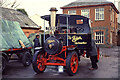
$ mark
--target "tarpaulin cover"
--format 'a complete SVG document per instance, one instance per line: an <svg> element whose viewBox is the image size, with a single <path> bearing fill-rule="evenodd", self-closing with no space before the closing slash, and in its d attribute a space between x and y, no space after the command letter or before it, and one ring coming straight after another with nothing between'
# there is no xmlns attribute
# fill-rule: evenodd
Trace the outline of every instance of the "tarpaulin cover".
<svg viewBox="0 0 120 80"><path fill-rule="evenodd" d="M0 51L9 50L7 49L21 48L21 46L19 42L20 39L24 44L26 47L31 47L31 44L28 39L25 35L20 26L18 22L5 20L0 20L0 23L3 25L0 25L1 30L0 33L0 41L1 39L0 46L1 44L0 49Z"/></svg>

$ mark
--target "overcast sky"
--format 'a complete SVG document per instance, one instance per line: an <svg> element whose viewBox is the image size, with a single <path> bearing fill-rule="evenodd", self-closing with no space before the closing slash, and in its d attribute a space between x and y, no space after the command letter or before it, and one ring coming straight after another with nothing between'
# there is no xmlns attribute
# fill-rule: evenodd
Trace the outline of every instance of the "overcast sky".
<svg viewBox="0 0 120 80"><path fill-rule="evenodd" d="M62 10L59 8L61 7L72 2L77 1L75 0L16 0L19 4L20 2L20 6L17 8L24 8L27 12L29 15L30 16L35 15L33 14L37 14L41 16L44 15L50 14L49 9L52 7L56 7L58 10L57 14L58 13L62 13ZM113 0L107 0L113 2L115 1ZM12 2L13 1L15 0L8 0ZM87 0L81 0L83 1L87 1ZM96 0L95 0L93 1L98 1ZM100 1L105 1L103 0L102 0ZM80 1L82 1L80 0L78 0ZM91 0L88 0L89 1Z"/></svg>

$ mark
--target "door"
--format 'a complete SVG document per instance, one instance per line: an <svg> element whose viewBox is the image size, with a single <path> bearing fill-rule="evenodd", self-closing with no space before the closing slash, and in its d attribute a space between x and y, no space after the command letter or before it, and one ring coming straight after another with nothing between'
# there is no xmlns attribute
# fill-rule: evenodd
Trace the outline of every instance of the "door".
<svg viewBox="0 0 120 80"><path fill-rule="evenodd" d="M120 29L117 33L117 45L120 46Z"/></svg>

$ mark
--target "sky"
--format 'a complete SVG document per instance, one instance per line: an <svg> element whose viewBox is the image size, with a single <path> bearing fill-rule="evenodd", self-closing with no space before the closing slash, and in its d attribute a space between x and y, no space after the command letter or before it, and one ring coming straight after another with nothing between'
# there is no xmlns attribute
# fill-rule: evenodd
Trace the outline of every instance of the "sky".
<svg viewBox="0 0 120 80"><path fill-rule="evenodd" d="M19 3L21 4L17 7L20 8L24 8L27 12L29 16L31 16L37 14L41 16L50 14L49 9L52 7L56 7L58 10L57 14L58 13L62 13L62 9L59 8L61 7L72 2L77 1L75 0L16 0L18 4ZM109 1L114 2L114 0L106 0ZM11 2L15 0L9 0ZM105 0L100 0L103 1ZM80 1L82 0L78 0ZM87 0L85 0L83 0L85 1ZM95 1L97 0L93 0ZM89 1L91 0L88 0Z"/></svg>
<svg viewBox="0 0 120 80"><path fill-rule="evenodd" d="M16 1L21 4L20 5L18 8L25 8L25 9L29 15L30 16L34 15L35 14L39 14L40 16L50 14L49 10L50 10L51 7L56 7L58 10L57 14L58 13L62 13L62 10L59 8L71 2L75 1L77 0L18 0ZM15 0L10 0L13 1Z"/></svg>

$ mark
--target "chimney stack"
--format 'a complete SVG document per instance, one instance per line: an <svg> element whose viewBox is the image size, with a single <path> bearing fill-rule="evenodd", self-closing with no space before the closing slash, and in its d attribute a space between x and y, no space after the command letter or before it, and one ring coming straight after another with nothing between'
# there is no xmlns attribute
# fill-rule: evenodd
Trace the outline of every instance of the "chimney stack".
<svg viewBox="0 0 120 80"><path fill-rule="evenodd" d="M56 22L56 13L58 10L54 7L53 7L48 11L51 11L51 18L50 16L51 20L51 25L52 31L51 29L50 34L54 35L55 28Z"/></svg>

